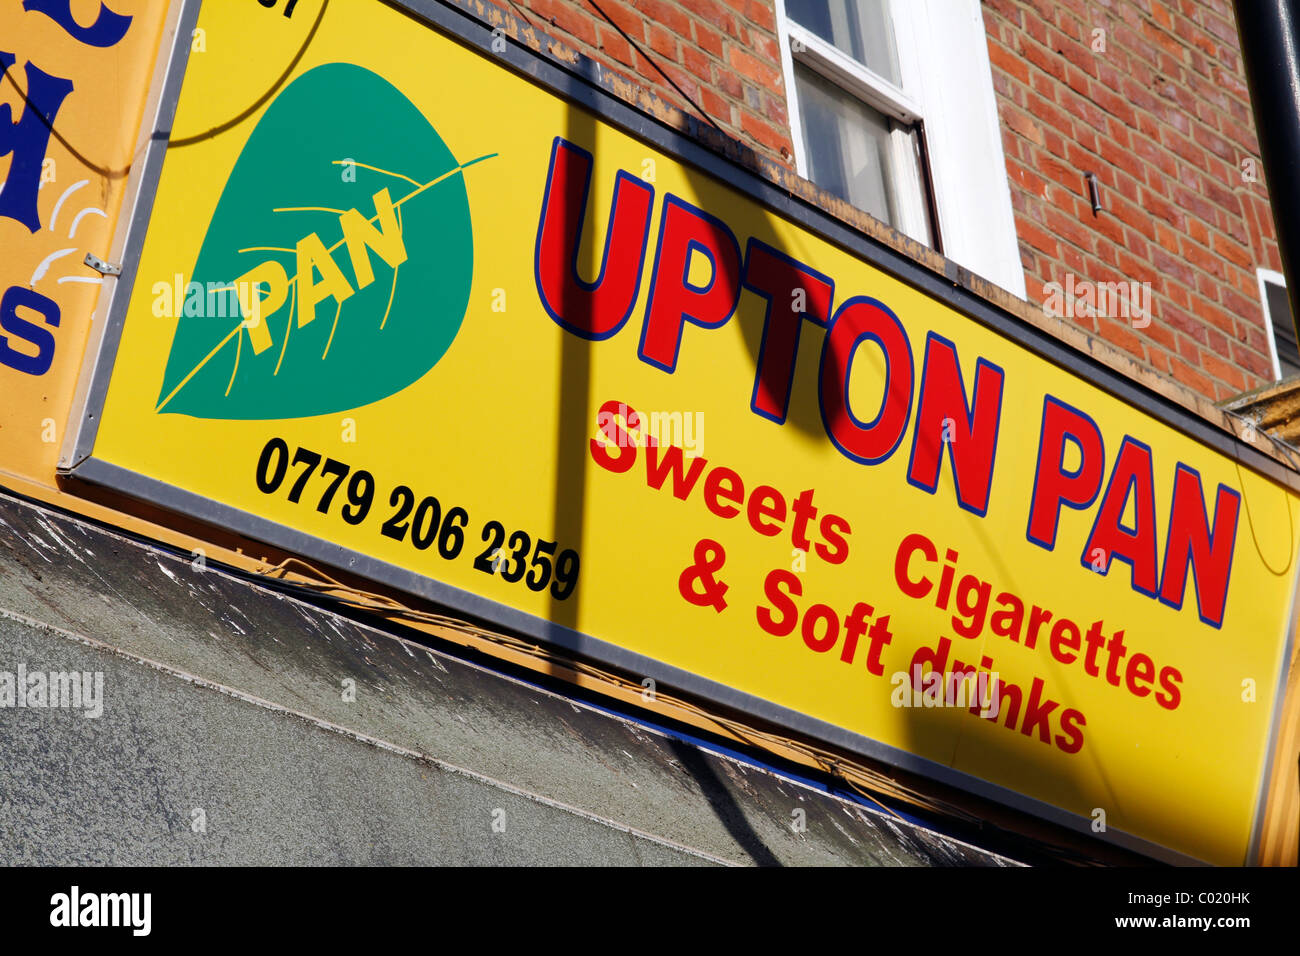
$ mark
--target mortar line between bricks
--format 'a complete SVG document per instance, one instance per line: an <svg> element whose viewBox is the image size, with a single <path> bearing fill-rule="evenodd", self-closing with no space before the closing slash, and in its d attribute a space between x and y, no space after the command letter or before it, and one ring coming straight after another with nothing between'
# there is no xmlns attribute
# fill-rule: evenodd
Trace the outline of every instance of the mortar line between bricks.
<svg viewBox="0 0 1300 956"><path fill-rule="evenodd" d="M578 808L509 784L431 756L264 699L133 653L94 638L28 616L0 606L0 618L53 634L124 660L144 665L160 673L272 712L298 718L320 729L451 774L459 775L502 791L610 828L720 865L736 867L741 864Z"/></svg>

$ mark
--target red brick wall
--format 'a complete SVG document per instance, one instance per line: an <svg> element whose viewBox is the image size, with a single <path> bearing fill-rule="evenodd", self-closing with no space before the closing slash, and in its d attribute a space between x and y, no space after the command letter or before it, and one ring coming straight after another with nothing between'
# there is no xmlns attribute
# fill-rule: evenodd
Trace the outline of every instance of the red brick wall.
<svg viewBox="0 0 1300 956"><path fill-rule="evenodd" d="M773 0L596 0L596 5L643 50L650 52L659 66L714 123L758 153L792 166L793 158ZM585 0L496 0L496 4L625 78L629 78L666 101L692 115L700 115L625 38Z"/></svg>
<svg viewBox="0 0 1300 956"><path fill-rule="evenodd" d="M1280 268L1232 13L1228 0L985 0L983 7L1021 252L1029 298L1046 301L1045 285L1073 273L1079 281L1149 281L1152 289L1152 322L1145 328L1106 318L1075 319L1097 334L1211 399L1221 399L1272 380L1272 371L1254 267ZM1083 175L1089 170L1099 177L1104 212L1093 217ZM1254 157L1259 182L1244 181L1241 161Z"/></svg>
<svg viewBox="0 0 1300 956"><path fill-rule="evenodd" d="M1121 318L1082 316L1071 320L1214 401L1271 381L1272 371L1255 266L1280 267L1229 0L982 0L1022 262L1030 301L1047 302L1047 283L1140 281L1152 284L1151 322L1143 328ZM594 0L683 89L688 101L586 0L492 0L496 5L693 116L697 105L728 134L767 158L794 165L773 0ZM1093 217L1084 172L1097 174L1104 211ZM1242 177L1242 160L1254 160L1255 183Z"/></svg>

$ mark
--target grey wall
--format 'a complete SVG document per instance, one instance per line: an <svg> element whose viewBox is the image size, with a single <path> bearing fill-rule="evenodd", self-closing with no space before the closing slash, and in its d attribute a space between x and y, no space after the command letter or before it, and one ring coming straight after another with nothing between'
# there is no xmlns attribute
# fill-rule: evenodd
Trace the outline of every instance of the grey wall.
<svg viewBox="0 0 1300 956"><path fill-rule="evenodd" d="M33 505L0 495L0 690L4 672L82 671L103 674L103 713L96 719L65 709L0 707L0 863L90 864L698 864L1008 864L997 856L525 682L346 618ZM344 699L348 680L355 683L355 700Z"/></svg>

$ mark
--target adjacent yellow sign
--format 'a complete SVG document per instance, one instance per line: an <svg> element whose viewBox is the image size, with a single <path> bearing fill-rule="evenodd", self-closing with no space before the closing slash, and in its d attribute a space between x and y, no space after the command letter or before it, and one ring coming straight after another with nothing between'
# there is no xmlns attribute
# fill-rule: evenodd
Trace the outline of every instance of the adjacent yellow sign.
<svg viewBox="0 0 1300 956"><path fill-rule="evenodd" d="M104 284L114 281L84 263L88 252L106 261L128 176L165 12L165 0L123 0L69 4L67 0L31 0L0 4L0 65L6 71L0 90L0 264L0 470L51 486L95 305Z"/></svg>
<svg viewBox="0 0 1300 956"><path fill-rule="evenodd" d="M191 55L94 448L94 460L152 480L158 501L214 501L236 526L382 577L399 568L455 589L441 593L464 610L551 636L578 633L633 654L745 694L743 705L879 756L916 755L944 779L1067 812L1073 825L1106 838L1129 836L1207 862L1242 863L1249 851L1296 587L1294 494L766 207L514 73L500 56L463 45L384 3L301 0L290 15L226 3L204 3L198 23L207 47Z"/></svg>

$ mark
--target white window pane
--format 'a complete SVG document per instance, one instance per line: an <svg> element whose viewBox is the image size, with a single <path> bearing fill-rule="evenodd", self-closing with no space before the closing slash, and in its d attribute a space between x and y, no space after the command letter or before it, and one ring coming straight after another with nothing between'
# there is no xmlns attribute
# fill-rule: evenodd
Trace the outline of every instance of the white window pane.
<svg viewBox="0 0 1300 956"><path fill-rule="evenodd" d="M787 15L797 23L839 49L894 85L901 87L896 46L889 10L889 0L786 0Z"/></svg>
<svg viewBox="0 0 1300 956"><path fill-rule="evenodd" d="M807 177L824 189L895 227L900 226L896 198L896 179L892 166L891 119L797 62L794 69L802 126L802 137L809 168Z"/></svg>

